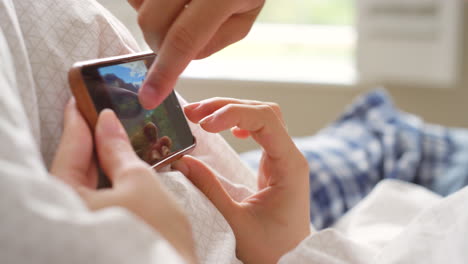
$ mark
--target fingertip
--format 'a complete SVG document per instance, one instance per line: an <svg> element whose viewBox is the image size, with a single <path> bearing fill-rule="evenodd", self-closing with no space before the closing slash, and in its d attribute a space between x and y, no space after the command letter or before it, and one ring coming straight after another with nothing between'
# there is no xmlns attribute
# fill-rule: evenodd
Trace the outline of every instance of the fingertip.
<svg viewBox="0 0 468 264"><path fill-rule="evenodd" d="M161 94L157 93L155 85L148 82L145 82L139 92L138 96L140 103L146 110L150 110L156 108L162 101Z"/></svg>
<svg viewBox="0 0 468 264"><path fill-rule="evenodd" d="M100 112L96 126L96 136L110 138L116 137L123 138L127 138L126 133L122 125L114 112L110 109L105 109Z"/></svg>
<svg viewBox="0 0 468 264"><path fill-rule="evenodd" d="M172 168L179 171L187 177L187 178L193 182L198 182L198 176L203 176L205 173L210 172L208 173L213 173L211 169L206 164L194 157L189 155L184 155L184 156L175 162L171 165Z"/></svg>
<svg viewBox="0 0 468 264"><path fill-rule="evenodd" d="M194 165L192 164L198 163L202 164L202 162L198 159L193 156L189 155L184 155L180 160L187 166Z"/></svg>
<svg viewBox="0 0 468 264"><path fill-rule="evenodd" d="M197 107L196 107L193 109L184 109L184 112L186 116L192 123L196 124L200 124L202 121L202 120L206 118L206 112L201 105Z"/></svg>
<svg viewBox="0 0 468 264"><path fill-rule="evenodd" d="M215 118L215 116L214 115L210 115L203 118L203 119L199 121L199 125L203 127L205 130Z"/></svg>
<svg viewBox="0 0 468 264"><path fill-rule="evenodd" d="M171 164L171 168L175 170L180 171L182 174L187 175L189 174L189 168L185 162L185 156L183 156L183 157Z"/></svg>
<svg viewBox="0 0 468 264"><path fill-rule="evenodd" d="M98 123L101 120L110 119L112 120L117 119L117 118L114 111L113 110L109 108L104 108L99 114L98 119Z"/></svg>
<svg viewBox="0 0 468 264"><path fill-rule="evenodd" d="M184 110L186 111L190 111L190 112L197 109L201 104L200 102L193 102L195 103L190 103L184 106Z"/></svg>
<svg viewBox="0 0 468 264"><path fill-rule="evenodd" d="M153 64L148 71L144 82L139 92L139 100L141 104L145 109L150 110L155 108L160 105L173 90L179 75L170 65L166 65L161 61L161 57L159 55Z"/></svg>
<svg viewBox="0 0 468 264"><path fill-rule="evenodd" d="M231 129L231 133L236 137L240 139L245 139L249 137L250 136L250 132L247 130L241 129L237 127L235 127Z"/></svg>

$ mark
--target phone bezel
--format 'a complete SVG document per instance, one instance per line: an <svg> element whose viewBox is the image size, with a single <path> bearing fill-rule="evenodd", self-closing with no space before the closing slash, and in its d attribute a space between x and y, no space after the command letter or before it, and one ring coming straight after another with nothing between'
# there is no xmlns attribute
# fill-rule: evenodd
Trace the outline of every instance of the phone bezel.
<svg viewBox="0 0 468 264"><path fill-rule="evenodd" d="M71 90L76 100L78 108L85 118L90 128L91 128L94 132L98 117L98 112L91 96L83 76L83 70L88 67L102 67L102 66L118 64L140 60L150 57L150 56L154 58L157 55L149 51L140 53L118 56L108 58L96 59L78 62L73 65L69 72L69 79ZM150 164L151 168L158 169L164 167L169 164L178 159L183 155L194 149L196 145L196 139L190 130L193 140L193 144L185 148L173 153L154 164ZM182 114L188 127L188 122L182 110Z"/></svg>

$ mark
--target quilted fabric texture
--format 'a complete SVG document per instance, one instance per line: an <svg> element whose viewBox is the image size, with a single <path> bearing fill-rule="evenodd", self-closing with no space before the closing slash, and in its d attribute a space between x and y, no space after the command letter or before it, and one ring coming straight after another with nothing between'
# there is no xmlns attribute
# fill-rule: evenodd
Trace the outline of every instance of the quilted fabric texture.
<svg viewBox="0 0 468 264"><path fill-rule="evenodd" d="M13 1L5 0L0 7L0 23L2 31L8 41L8 45L14 54L21 54L26 60L15 60L18 76L17 86L33 135L40 149L46 168L51 163L62 132L63 109L71 95L67 77L68 70L74 62L131 53L140 49L124 26L105 9L94 0L82 0L78 1L68 0L29 0ZM197 253L203 263L237 263L235 256L235 239L229 226L217 209L184 176L177 172L160 173L161 179L175 195L186 210L193 225L194 235L197 242ZM196 126L191 126L198 144L193 154L208 163L223 176L223 183L235 198L241 199L250 193L249 189L254 188L255 179L251 171L239 159L237 155L220 136L206 133ZM221 155L227 159L225 163L216 162ZM242 183L247 184L240 186L234 183Z"/></svg>
<svg viewBox="0 0 468 264"><path fill-rule="evenodd" d="M0 0L0 82L2 86L0 97L0 212L0 260L5 263L181 263L174 251L158 234L125 210L112 208L91 213L71 189L49 175L42 159L50 163L61 131L62 108L69 96L66 74L73 61L130 52L137 48L124 28L93 0ZM365 213L364 209L348 221L348 227L362 227L353 229L358 238L334 228L314 233L291 252L282 257L279 263L438 263L465 263L468 256L464 246L467 242L468 192L466 188L436 204L419 214L428 204L428 200L418 194L417 188L408 183L389 184L384 181L379 194L370 195L366 208L377 208L382 210ZM160 173L160 178L176 196L192 221L197 251L201 263L239 263L235 258L235 240L227 223L207 199L178 172ZM222 182L237 200L249 194L255 178L220 137L205 133L197 127L191 126L199 143L194 155L206 161L220 173ZM380 250L361 241L365 230L367 235L379 236L385 247ZM403 202L388 199L389 192L400 197ZM71 41L65 39L68 35L77 36ZM419 217L408 216L409 210ZM388 236L389 230L394 236Z"/></svg>

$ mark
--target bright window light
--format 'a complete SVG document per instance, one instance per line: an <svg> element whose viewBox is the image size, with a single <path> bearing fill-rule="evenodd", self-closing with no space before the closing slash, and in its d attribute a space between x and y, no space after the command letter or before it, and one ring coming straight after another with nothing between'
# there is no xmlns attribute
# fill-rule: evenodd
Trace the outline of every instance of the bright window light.
<svg viewBox="0 0 468 264"><path fill-rule="evenodd" d="M266 4L256 23L247 37L243 40L221 51L206 59L194 62L188 67L183 76L193 78L230 79L236 79L268 81L337 83L349 84L355 80L354 53L355 38L354 21L354 0L267 0Z"/></svg>

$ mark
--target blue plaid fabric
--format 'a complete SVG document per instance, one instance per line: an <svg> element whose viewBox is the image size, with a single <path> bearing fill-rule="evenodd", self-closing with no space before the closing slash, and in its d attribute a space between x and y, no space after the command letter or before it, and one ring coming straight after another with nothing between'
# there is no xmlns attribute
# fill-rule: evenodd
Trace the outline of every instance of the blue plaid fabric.
<svg viewBox="0 0 468 264"><path fill-rule="evenodd" d="M468 130L447 128L424 123L419 117L398 110L384 90L376 90L358 98L339 119L315 135L310 137L295 139L297 145L309 162L310 166L310 178L311 220L315 228L320 229L328 227L366 196L378 182L384 179L396 179L422 185L442 195L447 195L464 187L468 182ZM244 160L257 170L261 151L254 151L241 155Z"/></svg>

